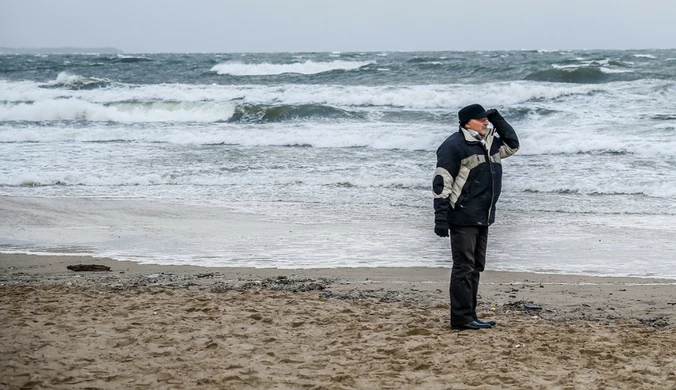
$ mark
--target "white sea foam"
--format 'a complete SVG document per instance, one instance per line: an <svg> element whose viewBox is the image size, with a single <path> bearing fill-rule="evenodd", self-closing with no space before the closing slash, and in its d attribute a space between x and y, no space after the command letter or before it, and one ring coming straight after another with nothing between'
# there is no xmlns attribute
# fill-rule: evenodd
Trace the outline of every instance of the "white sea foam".
<svg viewBox="0 0 676 390"><path fill-rule="evenodd" d="M221 186L282 186L303 184L309 186L350 187L373 188L388 188L393 187L402 188L425 187L429 184L426 177L400 177L396 178L382 177L375 174L326 174L307 176L299 179L294 171L287 174L274 173L254 175L227 175L205 174L200 175L169 172L142 174L131 172L51 171L53 172L26 173L11 177L3 177L0 186L15 186L32 187L55 186L137 186L170 185Z"/></svg>
<svg viewBox="0 0 676 390"><path fill-rule="evenodd" d="M640 58L656 59L657 57L653 55L649 54L633 54L633 57Z"/></svg>
<svg viewBox="0 0 676 390"><path fill-rule="evenodd" d="M313 103L343 106L391 106L418 109L435 109L448 110L478 101L491 105L503 105L514 104L534 99L550 99L577 94L584 94L604 88L599 86L585 85L554 85L543 83L512 82L491 84L479 90L472 86L462 85L437 85L386 87L288 85L283 90L279 88L261 87L253 88L244 93L247 101L258 102L278 101L287 104L298 104Z"/></svg>
<svg viewBox="0 0 676 390"><path fill-rule="evenodd" d="M572 71L581 68L599 67L602 72L609 73L617 73L632 72L632 70L611 68L611 59L607 58L602 60L587 60L578 58L579 63L571 64L552 64L551 67L555 69L569 70ZM615 64L620 64L619 66L633 67L634 63L630 61L614 61Z"/></svg>
<svg viewBox="0 0 676 390"><path fill-rule="evenodd" d="M30 81L11 82L3 80L0 80L0 101L11 102L16 102L35 101L45 99L51 99L65 97L67 97L78 91L69 91L57 89L50 89L40 88L40 84Z"/></svg>
<svg viewBox="0 0 676 390"><path fill-rule="evenodd" d="M617 69L605 67L600 67L601 72L609 74L622 73L629 73L633 72L632 70L624 69Z"/></svg>
<svg viewBox="0 0 676 390"><path fill-rule="evenodd" d="M229 102L234 99L238 102L260 104L324 104L342 107L357 106L392 106L416 109L435 109L448 110L478 101L491 105L511 105L535 99L552 99L578 94L583 95L595 91L612 90L612 86L596 85L570 85L530 82L511 82L490 84L479 90L472 86L464 85L424 85L391 87L320 85L290 85L276 86L254 85L194 85L172 84L137 86L118 85L114 88L99 89L94 91L84 90L68 90L39 88L39 84L32 82L12 82L0 81L0 101L11 102L37 102L59 99L72 100L73 98L86 102L105 104L135 101L140 102ZM0 118L7 118L8 104L0 104ZM44 116L36 118L14 116L15 120L41 120ZM61 76L62 80L71 76Z"/></svg>
<svg viewBox="0 0 676 390"><path fill-rule="evenodd" d="M117 57L119 59L136 59L149 60L149 58L141 55L136 55L138 56L131 55L117 54L116 58Z"/></svg>
<svg viewBox="0 0 676 390"><path fill-rule="evenodd" d="M543 126L543 130L536 128L531 130L529 125L526 129L521 129L520 137L521 145L519 153L523 155L545 155L595 153L605 153L628 154L650 158L655 156L666 157L676 157L676 139L665 139L657 135L647 135L640 132L632 133L618 134L613 126L602 129L591 127L587 129L566 126L552 127ZM659 143L659 148L654 146Z"/></svg>
<svg viewBox="0 0 676 390"><path fill-rule="evenodd" d="M101 84L110 82L110 80L105 78L85 77L77 75L74 75L64 71L57 76L56 80L50 81L45 84L47 86L64 86L74 88L82 88L91 85Z"/></svg>
<svg viewBox="0 0 676 390"><path fill-rule="evenodd" d="M309 60L303 63L287 64L273 64L269 63L249 64L238 62L229 62L218 64L212 67L211 70L220 74L224 74L236 76L275 75L288 73L309 74L315 74L335 70L353 70L373 63L375 62L358 62L344 61L316 62Z"/></svg>
<svg viewBox="0 0 676 390"><path fill-rule="evenodd" d="M224 121L231 118L237 105L277 106L282 105L323 105L346 110L367 113L370 119L377 120L383 112L408 110L423 111L436 115L452 113L460 107L477 102L500 109L504 107L527 108L532 111L528 119L538 119L539 115L532 109L559 111L554 115L548 114L544 120L551 123L537 122L538 126L558 126L562 118L574 121L583 116L606 122L615 121L623 127L641 114L654 111L655 105L662 101L673 101L675 91L666 81L653 80L637 82L620 82L601 84L574 84L521 81L485 84L479 89L472 85L358 86L289 84L272 86L262 85L191 85L181 84L137 85L114 84L107 88L92 90L67 90L59 88L41 88L39 83L0 81L0 121L82 120L87 121L108 121L125 123L144 122L205 122ZM645 89L660 90L660 94L644 94ZM612 117L599 116L603 111L615 112ZM70 75L62 74L58 82L67 81ZM613 110L618 103L625 108L620 111Z"/></svg>
<svg viewBox="0 0 676 390"><path fill-rule="evenodd" d="M32 173L28 173L14 177L9 177L5 178L6 182L0 183L0 185L35 187L61 185L106 186L131 186L146 185L173 184L170 179L164 178L158 174L136 175L131 172L116 172L112 174L105 174L84 172L52 171L53 172Z"/></svg>
<svg viewBox="0 0 676 390"><path fill-rule="evenodd" d="M552 64L551 67L557 69L576 69L580 67L582 65L578 64L568 64L562 65L556 64Z"/></svg>
<svg viewBox="0 0 676 390"><path fill-rule="evenodd" d="M657 180L644 181L636 180L619 181L609 176L604 178L597 175L592 175L580 177L573 181L561 181L560 177L542 176L538 175L539 180L515 180L509 183L508 186L510 191L532 191L546 193L566 193L602 195L643 195L658 198L676 198L676 183L670 182L661 182Z"/></svg>
<svg viewBox="0 0 676 390"><path fill-rule="evenodd" d="M234 112L234 104L228 103L151 103L146 105L130 104L121 103L107 106L78 99L72 98L55 100L51 99L38 101L31 104L27 103L7 104L0 105L0 121L38 121L61 120L92 121L105 121L130 123L137 122L211 122L229 119Z"/></svg>
<svg viewBox="0 0 676 390"><path fill-rule="evenodd" d="M434 150L443 139L447 136L445 126L411 125L403 131L398 124L360 123L335 123L330 122L321 124L310 123L306 124L272 124L243 126L224 123L217 127L188 127L182 126L155 128L104 127L98 128L70 128L41 126L33 128L13 128L0 130L0 142L8 143L17 142L95 142L118 141L164 143L187 145L198 145L221 144L251 146L276 146L305 145L321 148L369 147L376 149L426 150Z"/></svg>

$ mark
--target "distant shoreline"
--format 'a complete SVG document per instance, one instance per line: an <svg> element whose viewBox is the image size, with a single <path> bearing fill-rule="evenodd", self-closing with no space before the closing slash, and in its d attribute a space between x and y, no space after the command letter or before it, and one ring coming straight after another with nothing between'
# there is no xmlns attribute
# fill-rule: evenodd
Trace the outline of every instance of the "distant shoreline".
<svg viewBox="0 0 676 390"><path fill-rule="evenodd" d="M65 47L43 48L16 48L0 47L0 54L82 54L89 53L112 54L121 54L124 52L119 49L111 47Z"/></svg>
<svg viewBox="0 0 676 390"><path fill-rule="evenodd" d="M267 54L290 53L306 54L311 53L333 53L337 54L360 53L447 53L451 52L455 53L498 52L557 52L580 51L587 52L602 51L645 52L668 51L675 50L676 48L637 48L615 49L590 48L570 49L497 49L475 50L456 50L446 49L424 50L345 50L341 51L323 50L269 51L249 50L239 51L235 50L225 51L220 50L212 51L126 51L111 47L62 47L18 48L0 47L0 55L13 54L89 54L93 53L104 54Z"/></svg>

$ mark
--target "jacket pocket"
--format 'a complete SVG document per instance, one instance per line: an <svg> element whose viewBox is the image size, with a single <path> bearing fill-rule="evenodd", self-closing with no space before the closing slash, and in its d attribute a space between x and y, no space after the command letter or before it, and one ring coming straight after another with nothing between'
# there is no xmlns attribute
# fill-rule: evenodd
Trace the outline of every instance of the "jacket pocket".
<svg viewBox="0 0 676 390"><path fill-rule="evenodd" d="M474 184L476 180L471 180L473 181L468 181L462 191L456 203L457 207L463 208L466 203L471 200L472 196L471 192L473 185Z"/></svg>

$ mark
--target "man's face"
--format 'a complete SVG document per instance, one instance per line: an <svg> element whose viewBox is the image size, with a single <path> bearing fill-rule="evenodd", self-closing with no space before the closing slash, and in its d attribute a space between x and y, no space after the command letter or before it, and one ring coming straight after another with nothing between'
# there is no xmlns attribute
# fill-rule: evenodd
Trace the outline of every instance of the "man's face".
<svg viewBox="0 0 676 390"><path fill-rule="evenodd" d="M487 132L487 127L489 122L487 118L482 118L480 119L473 119L468 122L465 127L469 129L473 130L480 134L481 136L485 136Z"/></svg>

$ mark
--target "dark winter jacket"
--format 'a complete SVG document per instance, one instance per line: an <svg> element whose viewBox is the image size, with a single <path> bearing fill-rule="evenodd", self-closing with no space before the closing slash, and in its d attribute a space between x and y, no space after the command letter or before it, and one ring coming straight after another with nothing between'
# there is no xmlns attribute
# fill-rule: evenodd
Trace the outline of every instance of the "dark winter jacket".
<svg viewBox="0 0 676 390"><path fill-rule="evenodd" d="M502 180L502 167L501 160L514 154L519 149L519 141L514 130L499 113L495 112L489 118L494 127L483 139L474 132L461 128L445 140L437 150L437 166L434 176L433 183L435 218L435 228L449 228L453 226L490 226L494 221L496 203L500 195Z"/></svg>

